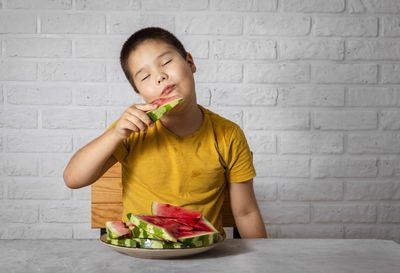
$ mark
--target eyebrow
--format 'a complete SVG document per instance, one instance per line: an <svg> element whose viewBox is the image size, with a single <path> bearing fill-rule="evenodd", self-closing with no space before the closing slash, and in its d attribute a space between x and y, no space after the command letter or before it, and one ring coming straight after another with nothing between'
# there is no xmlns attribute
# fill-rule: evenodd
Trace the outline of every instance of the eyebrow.
<svg viewBox="0 0 400 273"><path fill-rule="evenodd" d="M170 54L173 52L169 50L170 51L167 51L159 55L157 58L158 59L168 54ZM136 78L139 73L143 71L143 70L146 66L140 69L135 73L134 78Z"/></svg>

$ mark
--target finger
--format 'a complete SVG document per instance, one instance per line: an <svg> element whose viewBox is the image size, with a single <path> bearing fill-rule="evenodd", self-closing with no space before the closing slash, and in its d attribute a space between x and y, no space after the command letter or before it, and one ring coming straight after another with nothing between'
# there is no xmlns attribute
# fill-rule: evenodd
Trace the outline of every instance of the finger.
<svg viewBox="0 0 400 273"><path fill-rule="evenodd" d="M154 104L138 104L140 105L136 105L136 108L140 110L145 112L156 109L158 106Z"/></svg>
<svg viewBox="0 0 400 273"><path fill-rule="evenodd" d="M121 124L121 128L124 130L134 132L139 132L140 130L136 125L127 119Z"/></svg>
<svg viewBox="0 0 400 273"><path fill-rule="evenodd" d="M128 114L126 117L126 119L137 127L141 130L145 130L147 128L147 124L145 123L138 117L129 113Z"/></svg>
<svg viewBox="0 0 400 273"><path fill-rule="evenodd" d="M153 121L148 117L146 113L138 109L128 109L128 113L133 116L135 116L143 122L147 126L151 126L153 123Z"/></svg>

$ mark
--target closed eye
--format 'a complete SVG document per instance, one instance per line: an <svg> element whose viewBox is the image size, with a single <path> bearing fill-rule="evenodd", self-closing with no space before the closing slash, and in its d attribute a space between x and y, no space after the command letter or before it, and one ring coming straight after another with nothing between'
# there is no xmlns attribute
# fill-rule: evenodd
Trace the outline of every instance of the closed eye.
<svg viewBox="0 0 400 273"><path fill-rule="evenodd" d="M141 80L143 81L149 77L151 75L147 75L146 77Z"/></svg>
<svg viewBox="0 0 400 273"><path fill-rule="evenodd" d="M172 59L163 64L164 65L165 65L171 62L172 60Z"/></svg>

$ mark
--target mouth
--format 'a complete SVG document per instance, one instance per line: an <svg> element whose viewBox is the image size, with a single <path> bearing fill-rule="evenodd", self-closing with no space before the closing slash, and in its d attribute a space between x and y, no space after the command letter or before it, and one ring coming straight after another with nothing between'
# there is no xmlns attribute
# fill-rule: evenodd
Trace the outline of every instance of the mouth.
<svg viewBox="0 0 400 273"><path fill-rule="evenodd" d="M163 90L161 94L161 96L166 96L172 92L175 88L175 85L167 85Z"/></svg>

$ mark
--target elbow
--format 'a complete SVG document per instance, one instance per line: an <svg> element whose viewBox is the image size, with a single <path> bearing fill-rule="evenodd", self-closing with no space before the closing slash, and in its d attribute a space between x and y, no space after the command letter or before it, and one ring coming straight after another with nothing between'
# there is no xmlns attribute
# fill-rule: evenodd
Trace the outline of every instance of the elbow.
<svg viewBox="0 0 400 273"><path fill-rule="evenodd" d="M76 189L81 188L75 184L77 183L74 183L74 179L73 179L71 174L70 171L69 172L67 167L64 171L63 176L64 182L67 187L71 189Z"/></svg>

